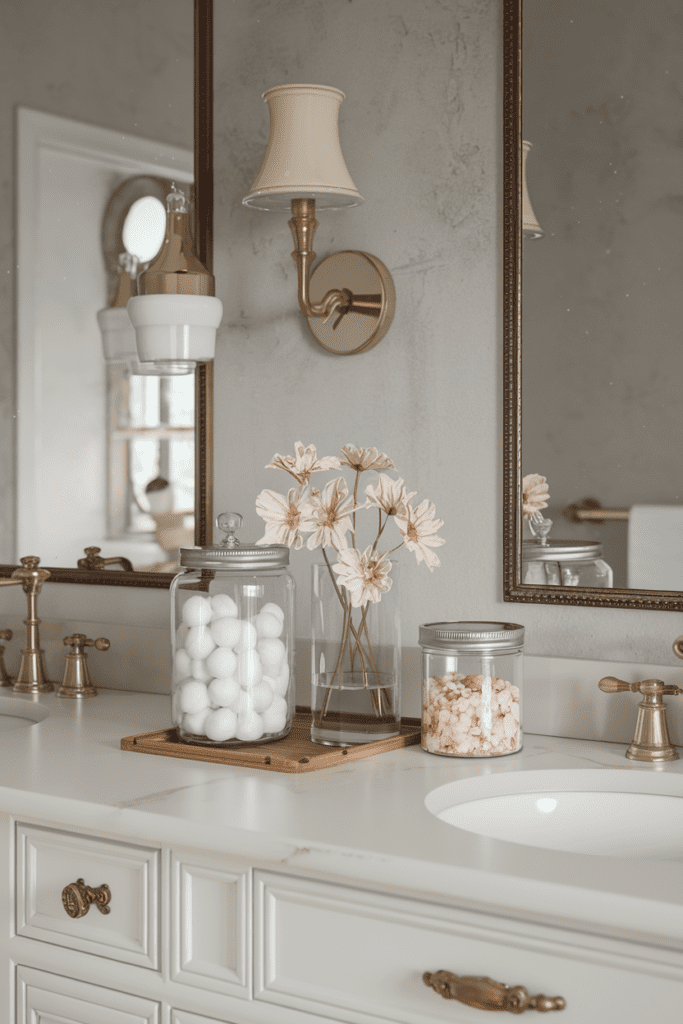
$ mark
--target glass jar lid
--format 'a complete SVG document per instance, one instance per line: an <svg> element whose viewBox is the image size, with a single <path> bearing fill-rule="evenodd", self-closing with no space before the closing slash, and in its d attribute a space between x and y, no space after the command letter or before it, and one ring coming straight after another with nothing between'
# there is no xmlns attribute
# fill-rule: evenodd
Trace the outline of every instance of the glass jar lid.
<svg viewBox="0 0 683 1024"><path fill-rule="evenodd" d="M419 643L421 647L438 652L447 651L470 652L493 650L499 653L517 651L523 647L525 628L519 624L500 622L456 621L458 622L440 622L421 625L419 629Z"/></svg>
<svg viewBox="0 0 683 1024"><path fill-rule="evenodd" d="M544 545L534 540L525 540L522 544L522 558L524 562L535 561L559 561L563 562L578 561L592 561L602 557L602 543L597 541L556 540Z"/></svg>
<svg viewBox="0 0 683 1024"><path fill-rule="evenodd" d="M239 513L222 513L216 519L216 526L226 534L223 540L217 544L203 547L180 548L180 565L189 568L221 568L231 571L254 571L287 567L289 563L289 548L285 545L275 544L269 545L243 544L237 539L236 534L242 524L243 518Z"/></svg>

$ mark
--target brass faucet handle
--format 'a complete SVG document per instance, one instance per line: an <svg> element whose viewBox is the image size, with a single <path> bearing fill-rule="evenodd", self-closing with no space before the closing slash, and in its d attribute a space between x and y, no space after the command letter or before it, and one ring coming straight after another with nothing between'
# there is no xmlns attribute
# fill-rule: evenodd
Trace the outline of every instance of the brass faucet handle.
<svg viewBox="0 0 683 1024"><path fill-rule="evenodd" d="M62 639L65 646L71 646L73 649L72 653L77 654L82 654L85 647L94 647L98 650L105 651L109 649L111 645L109 640L105 638L99 638L95 640L87 638L85 634L80 633L76 633Z"/></svg>
<svg viewBox="0 0 683 1024"><path fill-rule="evenodd" d="M683 636L678 636L671 646L675 655L679 658L683 659Z"/></svg>
<svg viewBox="0 0 683 1024"><path fill-rule="evenodd" d="M4 630L0 630L0 640L8 642L12 640L13 634L12 629L6 629Z"/></svg>
<svg viewBox="0 0 683 1024"><path fill-rule="evenodd" d="M633 692L638 692L641 683L629 683L612 676L607 676L600 680L598 684L599 688L604 692L613 693L621 691L629 690Z"/></svg>

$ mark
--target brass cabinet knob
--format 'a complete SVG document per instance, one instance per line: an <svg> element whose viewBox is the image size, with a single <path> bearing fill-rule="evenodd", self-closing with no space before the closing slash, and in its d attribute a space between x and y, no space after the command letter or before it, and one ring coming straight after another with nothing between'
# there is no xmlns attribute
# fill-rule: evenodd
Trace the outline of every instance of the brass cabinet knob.
<svg viewBox="0 0 683 1024"><path fill-rule="evenodd" d="M566 1003L562 997L547 997L541 994L531 997L523 986L509 987L488 977L480 976L458 976L448 971L439 971L434 974L427 972L422 975L424 983L446 999L454 999L474 1008L492 1011L505 1011L518 1014L530 1009L542 1012L565 1009Z"/></svg>
<svg viewBox="0 0 683 1024"><path fill-rule="evenodd" d="M90 905L94 903L103 914L110 913L109 903L111 899L111 893L109 888L106 884L93 888L85 885L84 881L81 877L75 883L71 883L62 890L62 901L67 914L73 919L85 916L88 912Z"/></svg>

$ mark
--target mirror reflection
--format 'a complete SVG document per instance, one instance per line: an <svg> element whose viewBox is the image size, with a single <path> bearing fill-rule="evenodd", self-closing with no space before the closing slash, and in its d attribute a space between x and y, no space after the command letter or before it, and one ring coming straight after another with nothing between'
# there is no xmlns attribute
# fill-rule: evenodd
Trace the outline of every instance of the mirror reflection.
<svg viewBox="0 0 683 1024"><path fill-rule="evenodd" d="M683 433L680 405L683 371L680 325L683 318L683 148L681 144L681 96L683 92L683 7L672 0L624 0L618 5L584 0L523 0L523 80L522 133L525 161L523 272L522 471L526 483L522 583L683 592L683 484L679 470Z"/></svg>
<svg viewBox="0 0 683 1024"><path fill-rule="evenodd" d="M160 247L165 219L165 198L173 181L189 200L193 175L193 8L191 0L154 0L144 3L27 0L8 11L0 38L3 142L1 162L7 197L0 215L6 246L6 280L16 282L16 304L10 287L0 294L3 328L0 338L0 424L4 442L0 455L0 562L13 565L26 552L39 556L43 565L75 568L86 547L100 547L100 556L129 562L139 570L174 571L177 546L193 543L194 487L194 374L175 377L151 375L132 358L121 359L108 347L97 314L123 311L137 279Z"/></svg>

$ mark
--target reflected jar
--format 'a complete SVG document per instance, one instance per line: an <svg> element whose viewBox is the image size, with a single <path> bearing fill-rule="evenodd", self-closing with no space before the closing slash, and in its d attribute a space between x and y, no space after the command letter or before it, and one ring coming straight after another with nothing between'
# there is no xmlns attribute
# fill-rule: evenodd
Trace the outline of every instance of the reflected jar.
<svg viewBox="0 0 683 1024"><path fill-rule="evenodd" d="M288 570L289 550L285 545L240 545L231 531L227 542L206 548L180 548L181 571L171 584L171 635L173 643L172 720L179 737L188 743L227 748L284 738L291 731L295 701L294 644L294 582Z"/></svg>
<svg viewBox="0 0 683 1024"><path fill-rule="evenodd" d="M609 588L613 587L613 573L611 567L602 559L602 543L595 541L578 541L564 540L552 541L544 544L537 540L524 540L522 544L522 585L533 584L547 586L571 586Z"/></svg>
<svg viewBox="0 0 683 1024"><path fill-rule="evenodd" d="M480 758L512 754L522 749L522 700L524 627L514 623L461 621L431 623L420 626L419 643L422 650L422 748L428 752L450 756Z"/></svg>

